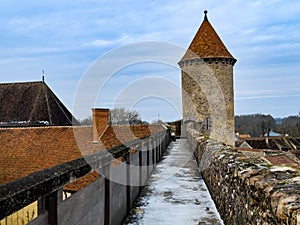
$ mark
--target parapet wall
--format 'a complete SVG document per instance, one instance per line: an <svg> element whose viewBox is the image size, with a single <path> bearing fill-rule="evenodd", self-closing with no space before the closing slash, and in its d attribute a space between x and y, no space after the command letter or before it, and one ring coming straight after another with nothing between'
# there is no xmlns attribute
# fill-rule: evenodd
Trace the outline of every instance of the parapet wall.
<svg viewBox="0 0 300 225"><path fill-rule="evenodd" d="M33 220L28 223L28 225L41 225L45 224L58 225L116 225L121 224L129 211L131 206L162 156L169 143L170 137L170 133L168 129L148 136L130 141L105 151L100 151L95 153L42 171L38 171L20 179L1 185L0 190L0 220L9 221L15 221L11 214L20 213L17 211L34 202L38 202L38 216ZM63 200L61 194L64 187L76 180L97 171L99 175L95 181L84 180L86 181L80 181L82 185L86 182L86 186L82 189L73 194L67 199Z"/></svg>
<svg viewBox="0 0 300 225"><path fill-rule="evenodd" d="M187 131L187 137L190 143L200 167L204 179L208 187L219 212L225 224L231 225L236 224L240 225L245 224L251 224L255 225L260 224L300 224L300 172L299 168L287 165L283 166L273 166L261 157L253 157L247 156L231 147L207 138L188 126Z"/></svg>

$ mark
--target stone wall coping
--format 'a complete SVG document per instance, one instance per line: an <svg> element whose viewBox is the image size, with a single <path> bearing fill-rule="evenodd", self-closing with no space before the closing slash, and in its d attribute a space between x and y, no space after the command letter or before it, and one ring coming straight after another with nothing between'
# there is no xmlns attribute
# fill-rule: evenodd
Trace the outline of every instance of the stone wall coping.
<svg viewBox="0 0 300 225"><path fill-rule="evenodd" d="M262 158L254 158L247 155L233 147L227 146L210 139L201 137L199 132L189 129L188 132L188 138L195 151L202 151L201 155L206 154L207 151L211 152L210 165L202 171L204 179L208 182L208 179L217 179L214 181L217 185L234 184L238 184L250 190L249 193L243 193L245 199L239 200L246 202L253 198L254 203L257 195L261 195L264 201L269 202L270 208L261 209L257 208L257 210L266 213L261 216L261 221L273 220L280 224L300 224L300 168L294 165L273 165L269 163ZM211 173L213 167L218 174L210 175L205 175ZM240 187L236 186L234 187L227 187L237 191ZM212 194L212 198L216 199L220 197ZM221 168L228 168L224 172ZM258 202L255 207L260 207ZM215 193L212 189L210 193ZM214 189L213 185L209 188ZM233 197L235 193L231 193ZM254 220L252 224L256 224Z"/></svg>

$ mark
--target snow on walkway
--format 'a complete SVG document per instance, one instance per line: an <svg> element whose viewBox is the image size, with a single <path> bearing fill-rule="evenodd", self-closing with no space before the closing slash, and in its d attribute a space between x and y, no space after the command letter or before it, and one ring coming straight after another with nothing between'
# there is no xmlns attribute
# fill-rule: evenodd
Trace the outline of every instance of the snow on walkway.
<svg viewBox="0 0 300 225"><path fill-rule="evenodd" d="M141 225L190 225L211 224L216 225L223 224L213 202L205 184L199 173L198 168L194 159L188 142L184 139L180 139L175 142L170 143L169 147L164 154L162 161L158 163L154 171L149 180L149 182L135 203L131 211L124 224Z"/></svg>

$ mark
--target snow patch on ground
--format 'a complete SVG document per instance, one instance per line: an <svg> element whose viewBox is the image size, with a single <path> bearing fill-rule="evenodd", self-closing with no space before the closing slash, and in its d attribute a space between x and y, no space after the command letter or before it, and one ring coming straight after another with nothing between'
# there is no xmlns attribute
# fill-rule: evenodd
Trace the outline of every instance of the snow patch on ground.
<svg viewBox="0 0 300 225"><path fill-rule="evenodd" d="M216 225L223 224L213 202L205 184L198 171L198 168L194 159L189 145L186 140L181 139L172 143L165 154L162 161L157 165L155 170L149 179L149 183L144 189L140 197L139 197L124 224L130 224L135 225L137 224L150 225L154 224L159 225L166 225L170 224L175 225L214 224Z"/></svg>

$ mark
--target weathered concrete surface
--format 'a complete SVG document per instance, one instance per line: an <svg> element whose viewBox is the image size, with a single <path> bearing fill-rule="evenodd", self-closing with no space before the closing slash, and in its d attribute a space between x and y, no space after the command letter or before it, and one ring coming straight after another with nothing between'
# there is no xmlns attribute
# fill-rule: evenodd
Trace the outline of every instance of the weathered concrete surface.
<svg viewBox="0 0 300 225"><path fill-rule="evenodd" d="M186 140L178 140L175 142L171 143L164 156L162 161L158 164L155 170L149 179L149 183L144 189L141 195L137 200L124 224L141 224L145 225L160 224L165 225L170 224L174 225L205 224L223 224L216 209L205 184L200 175L189 145Z"/></svg>

